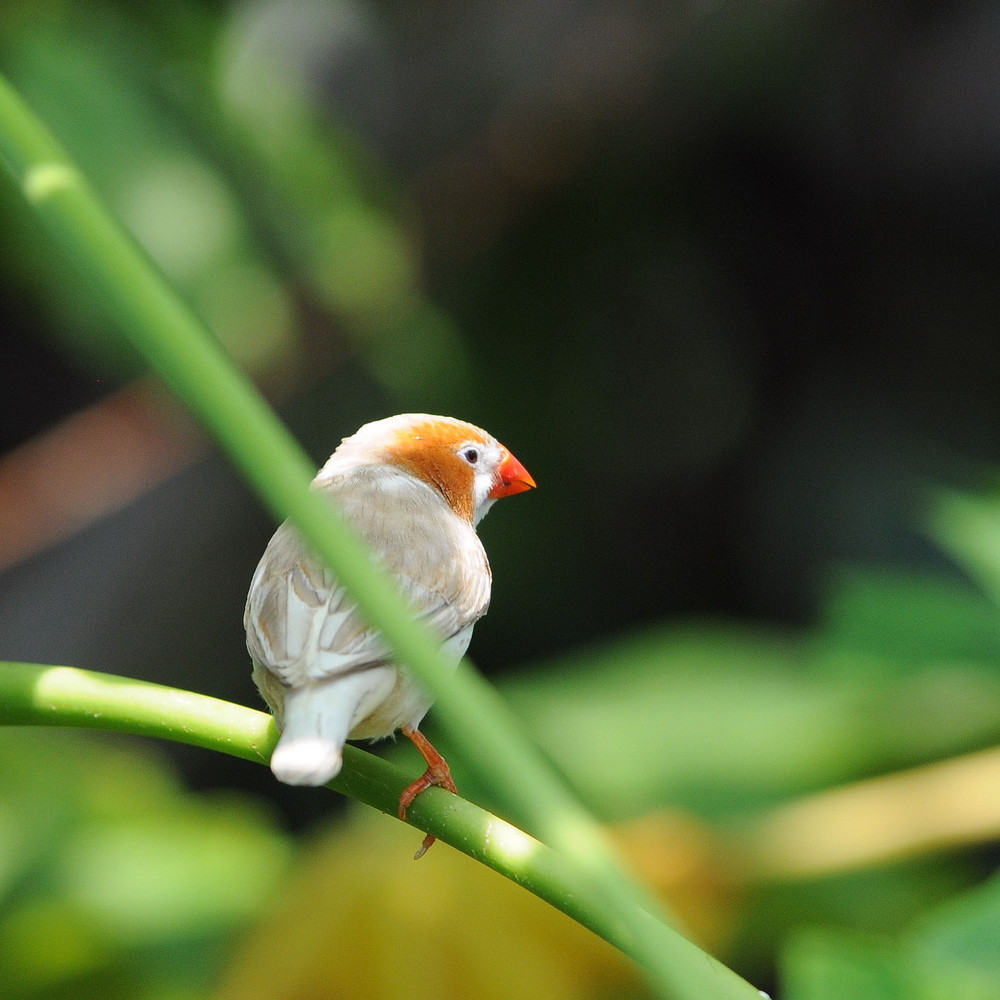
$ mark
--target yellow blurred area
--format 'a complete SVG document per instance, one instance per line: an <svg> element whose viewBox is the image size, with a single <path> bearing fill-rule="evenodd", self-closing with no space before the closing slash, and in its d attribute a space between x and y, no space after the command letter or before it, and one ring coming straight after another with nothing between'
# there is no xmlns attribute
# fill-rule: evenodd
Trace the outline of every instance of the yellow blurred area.
<svg viewBox="0 0 1000 1000"><path fill-rule="evenodd" d="M380 814L356 810L345 824L318 837L304 854L285 888L235 953L214 1000L393 1000L438 1000L443 997L510 998L556 1000L647 995L635 967L608 944L517 885L443 844L436 845L418 862L410 863L415 832ZM734 901L706 828L681 814L662 814L616 830L619 846L669 902L698 942L717 946L728 933Z"/></svg>
<svg viewBox="0 0 1000 1000"><path fill-rule="evenodd" d="M638 992L639 980L629 963L607 944L517 886L445 846L437 845L418 862L412 862L413 830L383 816L357 812L348 824L318 839L271 910L237 951L215 1000L384 1000L399 997L415 1000L462 997L490 1000L516 996L563 1000L622 991Z"/></svg>

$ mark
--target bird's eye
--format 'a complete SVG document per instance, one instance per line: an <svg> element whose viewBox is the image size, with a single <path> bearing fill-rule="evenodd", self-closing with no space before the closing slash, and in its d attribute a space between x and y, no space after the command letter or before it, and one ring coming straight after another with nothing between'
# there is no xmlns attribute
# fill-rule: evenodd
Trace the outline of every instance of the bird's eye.
<svg viewBox="0 0 1000 1000"><path fill-rule="evenodd" d="M460 453L463 458L471 465L475 465L478 463L480 456L480 452L478 448L472 447L471 446L462 449Z"/></svg>

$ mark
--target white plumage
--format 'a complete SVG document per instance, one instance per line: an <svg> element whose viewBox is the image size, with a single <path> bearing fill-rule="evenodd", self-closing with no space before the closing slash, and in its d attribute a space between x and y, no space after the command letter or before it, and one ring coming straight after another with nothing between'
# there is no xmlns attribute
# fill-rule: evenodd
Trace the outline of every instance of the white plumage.
<svg viewBox="0 0 1000 1000"><path fill-rule="evenodd" d="M488 610L491 580L489 562L474 527L497 498L530 489L535 484L522 465L488 433L463 421L423 414L406 414L370 423L342 442L318 474L312 487L329 495L396 581L417 616L440 636L445 655L456 665L468 646L475 622ZM417 730L431 702L405 669L395 665L381 636L369 627L333 574L314 556L287 522L272 537L253 577L245 612L248 649L254 661L254 680L283 732L270 764L276 777L289 784L323 785L339 772L345 739L381 739L402 728L428 758L429 771L413 794L432 783L442 783L439 765L448 769Z"/></svg>

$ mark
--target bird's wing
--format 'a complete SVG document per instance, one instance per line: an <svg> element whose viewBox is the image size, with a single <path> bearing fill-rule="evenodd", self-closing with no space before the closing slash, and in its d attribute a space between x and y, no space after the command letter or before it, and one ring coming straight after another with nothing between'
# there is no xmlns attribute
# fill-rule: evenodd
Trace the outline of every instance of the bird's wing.
<svg viewBox="0 0 1000 1000"><path fill-rule="evenodd" d="M389 660L389 649L379 634L371 629L339 582L312 554L288 523L279 528L263 556L250 590L245 617L249 649L253 658L290 686L385 665ZM471 526L431 502L394 504L390 495L388 512L384 503L354 502L349 496L343 504L345 515L377 554L402 591L403 597L430 629L444 640L469 628L488 610L491 572L482 545Z"/></svg>

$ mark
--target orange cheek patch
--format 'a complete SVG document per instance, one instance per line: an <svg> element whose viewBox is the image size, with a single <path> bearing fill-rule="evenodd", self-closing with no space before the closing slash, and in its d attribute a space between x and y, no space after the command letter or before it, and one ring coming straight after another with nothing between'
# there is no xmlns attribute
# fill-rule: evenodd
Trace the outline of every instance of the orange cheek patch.
<svg viewBox="0 0 1000 1000"><path fill-rule="evenodd" d="M439 492L457 515L472 523L474 508L472 489L474 471L449 448L424 438L418 438L411 448L395 450L392 459L417 478L427 483Z"/></svg>

